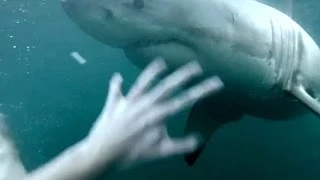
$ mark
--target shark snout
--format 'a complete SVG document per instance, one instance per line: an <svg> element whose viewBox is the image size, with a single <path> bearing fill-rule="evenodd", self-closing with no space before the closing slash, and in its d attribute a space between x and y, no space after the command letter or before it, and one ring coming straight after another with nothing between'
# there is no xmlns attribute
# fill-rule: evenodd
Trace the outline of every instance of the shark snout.
<svg viewBox="0 0 320 180"><path fill-rule="evenodd" d="M76 20L80 18L81 20L81 17L85 17L85 15L84 15L87 11L91 1L89 0L60 0L61 5L64 11L71 19Z"/></svg>
<svg viewBox="0 0 320 180"><path fill-rule="evenodd" d="M62 7L65 8L69 6L70 6L70 0L60 0Z"/></svg>
<svg viewBox="0 0 320 180"><path fill-rule="evenodd" d="M65 12L68 13L73 10L75 9L75 5L74 0L60 0L62 6Z"/></svg>
<svg viewBox="0 0 320 180"><path fill-rule="evenodd" d="M66 12L73 13L85 13L85 12L91 4L92 6L93 1L89 0L60 0L60 2L63 8Z"/></svg>

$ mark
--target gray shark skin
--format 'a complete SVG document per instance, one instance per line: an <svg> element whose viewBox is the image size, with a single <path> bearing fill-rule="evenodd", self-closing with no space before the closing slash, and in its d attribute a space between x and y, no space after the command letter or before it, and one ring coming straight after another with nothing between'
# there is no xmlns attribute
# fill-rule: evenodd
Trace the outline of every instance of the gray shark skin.
<svg viewBox="0 0 320 180"><path fill-rule="evenodd" d="M174 69L192 60L197 60L205 71L205 76L218 75L225 84L224 90L219 93L195 103L190 112L185 130L186 134L196 130L203 135L204 144L195 152L185 156L185 160L189 165L193 165L199 157L207 142L218 128L228 123L240 120L243 115L248 115L271 120L286 120L290 118L299 116L311 111L320 114L320 104L317 99L320 91L320 51L317 45L304 29L287 15L274 8L254 0L114 0L63 0L62 5L66 13L72 20L76 24L89 35L111 47L123 49L130 61L142 69L154 58L160 56L164 58L170 70Z"/></svg>

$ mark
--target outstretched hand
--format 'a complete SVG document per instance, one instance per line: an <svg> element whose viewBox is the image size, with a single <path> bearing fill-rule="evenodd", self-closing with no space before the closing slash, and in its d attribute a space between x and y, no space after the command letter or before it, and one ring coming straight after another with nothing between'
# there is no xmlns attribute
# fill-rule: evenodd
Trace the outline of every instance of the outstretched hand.
<svg viewBox="0 0 320 180"><path fill-rule="evenodd" d="M121 85L123 80L120 74L115 74L110 82L107 100L100 115L90 131L87 137L67 149L52 160L31 173L24 174L20 179L27 180L85 180L100 176L112 168L118 169L130 167L138 163L172 156L191 152L195 150L199 144L198 140L194 134L181 139L171 139L166 132L165 121L167 117L174 114L198 100L221 88L223 84L218 77L211 77L183 92L176 97L172 98L172 94L193 77L201 75L202 71L200 67L196 62L192 62L182 67L162 80L159 84L152 88L151 86L157 78L166 68L165 62L161 59L157 59L150 64L142 73L127 95L123 96L121 90ZM9 167L15 172L24 171L22 161L15 164L22 165Z"/></svg>
<svg viewBox="0 0 320 180"><path fill-rule="evenodd" d="M118 73L113 76L110 82L108 97L104 107L98 119L91 130L88 137L88 141L92 148L94 153L102 164L106 161L112 161L119 168L131 166L137 163L171 156L191 152L195 150L199 144L197 137L193 135L180 139L173 139L168 136L165 125L166 118L191 105L198 100L221 88L223 84L218 77L212 77L205 80L197 85L186 90L176 97L170 98L173 93L184 84L191 79L202 74L201 67L196 62L192 62L182 67L167 77L153 88L150 86L166 68L166 64L162 59L158 58L151 63L142 73L126 96L123 96L121 89L123 79Z"/></svg>

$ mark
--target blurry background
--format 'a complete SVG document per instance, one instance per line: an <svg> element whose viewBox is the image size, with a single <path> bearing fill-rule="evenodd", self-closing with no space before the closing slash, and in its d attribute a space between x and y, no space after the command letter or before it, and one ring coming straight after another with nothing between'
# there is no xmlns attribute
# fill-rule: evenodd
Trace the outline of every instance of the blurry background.
<svg viewBox="0 0 320 180"><path fill-rule="evenodd" d="M84 33L73 24L64 13L58 1L34 0L0 0L0 111L8 115L8 123L26 166L30 170L34 169L51 159L67 147L84 137L100 111L104 102L110 77L116 71L121 72L125 79L125 88L129 87L140 71L126 59L122 51L108 47L93 39ZM320 179L320 118L308 113L305 117L284 122L266 121L249 117L242 121L228 125L221 129L205 151L196 165L191 168L185 165L182 157L176 157L148 164L126 171L118 172L111 175L110 179L140 180L161 179L213 179L218 180L247 179L283 180L281 179L299 180L303 179L307 180ZM292 12L293 18L307 30L319 45L320 43L320 2L316 0L293 0ZM185 125L186 111L168 120L169 133L173 136L181 136ZM79 51L88 61L85 65L80 65L68 55L72 51ZM285 0L262 0L285 11L288 7Z"/></svg>

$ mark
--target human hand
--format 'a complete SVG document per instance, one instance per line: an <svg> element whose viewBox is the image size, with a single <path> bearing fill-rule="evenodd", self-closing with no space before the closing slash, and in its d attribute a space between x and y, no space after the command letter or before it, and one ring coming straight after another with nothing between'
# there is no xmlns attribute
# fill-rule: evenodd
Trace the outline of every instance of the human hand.
<svg viewBox="0 0 320 180"><path fill-rule="evenodd" d="M125 98L121 91L121 85L123 80L120 74L115 74L110 81L109 90L106 103L98 119L93 126L87 138L92 150L92 155L97 158L101 165L108 161L116 164L117 168L127 167L138 163L172 156L191 152L195 150L199 144L198 140L194 134L181 139L173 139L169 137L165 126L166 118L191 105L196 101L223 87L223 84L218 77L212 77L207 79L195 86L182 92L178 97L170 98L169 96L189 80L196 76L201 75L202 71L200 66L196 62L192 62L182 67L168 76L153 88L150 89L151 84L166 68L165 62L161 59L156 59L141 74Z"/></svg>

